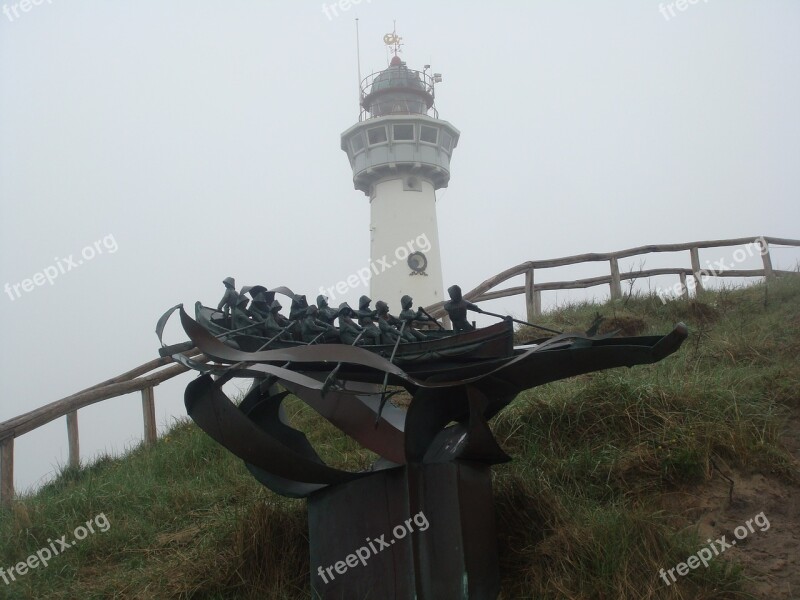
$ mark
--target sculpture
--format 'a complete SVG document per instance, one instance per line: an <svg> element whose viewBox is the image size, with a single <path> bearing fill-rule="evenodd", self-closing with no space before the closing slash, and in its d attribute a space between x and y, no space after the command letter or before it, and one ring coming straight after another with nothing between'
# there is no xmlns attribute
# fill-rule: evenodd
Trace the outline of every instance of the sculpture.
<svg viewBox="0 0 800 600"><path fill-rule="evenodd" d="M338 310L340 344L308 343L312 333L322 334L313 306L306 310L304 342L275 339L248 352L208 327L215 321L199 311L205 321L194 321L179 304L160 318L156 330L160 341L169 315L179 310L181 322L190 342L213 361L208 365L174 352L179 346L162 346L162 353L203 374L188 384L184 397L188 415L208 434L241 459L257 480L279 494L308 500L312 587L316 598L328 599L369 597L432 600L443 598L495 599L499 591L499 567L496 552L490 466L510 459L494 438L488 422L523 390L571 376L610 368L657 362L679 349L688 332L682 323L666 336L622 337L561 332L535 345L513 348L511 320L473 331L441 332L439 338L394 345L395 352L355 345L367 331L353 322L354 311L344 302ZM282 415L282 402L288 393L294 394L347 435L381 457L365 470L336 469L325 464L302 432L292 429ZM318 567L337 564L347 553L421 512L430 522L430 529L404 539L395 539L351 576L320 577ZM255 378L254 385L238 407L225 395L221 387L233 377ZM277 337L292 323L279 314L280 304L275 300L265 323ZM412 398L407 411L387 402L387 384L405 389ZM455 313L463 327L467 310L478 308L463 299L456 285L449 289ZM376 330L366 295L358 305L364 323ZM388 316L388 304L379 302L378 314ZM287 391L276 392L275 382Z"/></svg>
<svg viewBox="0 0 800 600"><path fill-rule="evenodd" d="M404 295L401 299L401 311L397 317L406 323L405 331L412 336L418 341L422 341L426 339L425 335L413 327L414 321L426 322L437 322L433 319L424 313L420 307L417 311L413 311L413 298L408 295Z"/></svg>
<svg viewBox="0 0 800 600"><path fill-rule="evenodd" d="M292 299L292 301L290 309L289 320L294 321L298 321L305 318L308 305L305 295L295 295Z"/></svg>
<svg viewBox="0 0 800 600"><path fill-rule="evenodd" d="M315 305L310 305L306 310L306 315L300 323L300 331L302 340L309 343L318 339L325 341L338 341L339 336L335 328L329 324L317 319L318 310Z"/></svg>
<svg viewBox="0 0 800 600"><path fill-rule="evenodd" d="M395 344L399 337L404 341L416 341L413 335L406 334L403 322L389 314L389 308L387 303L379 300L376 304L376 310L381 342L383 344ZM403 330L402 332L396 328L398 326Z"/></svg>
<svg viewBox="0 0 800 600"><path fill-rule="evenodd" d="M381 343L381 330L375 324L374 320L377 315L377 311L373 310L369 307L371 300L368 296L362 295L359 300L359 308L355 313L358 319L358 323L363 329L363 336L365 343L377 345Z"/></svg>
<svg viewBox="0 0 800 600"><path fill-rule="evenodd" d="M339 336L342 343L352 345L361 337L363 329L353 321L352 317L356 314L347 302L340 304L338 313L339 327Z"/></svg>
<svg viewBox="0 0 800 600"><path fill-rule="evenodd" d="M235 280L231 277L226 277L223 281L225 288L224 294L218 305L217 310L221 310L226 318L230 315L230 313L235 307L238 301L238 295L235 289Z"/></svg>
<svg viewBox="0 0 800 600"><path fill-rule="evenodd" d="M271 305L269 313L264 321L264 324L267 336L272 337L276 336L284 340L291 340L291 336L288 332L293 323L285 317L279 312L283 307L278 300L274 300Z"/></svg>
<svg viewBox="0 0 800 600"><path fill-rule="evenodd" d="M233 328L238 329L254 325L253 324L250 312L247 307L249 302L248 298L243 294L239 294L236 303L235 308L232 312Z"/></svg>
<svg viewBox="0 0 800 600"><path fill-rule="evenodd" d="M454 285L447 289L451 300L444 304L444 308L447 312L453 326L453 329L457 331L472 331L474 328L472 324L467 321L467 311L471 310L479 313L483 312L479 307L474 304L463 299L461 289L458 285Z"/></svg>
<svg viewBox="0 0 800 600"><path fill-rule="evenodd" d="M327 300L328 300L327 296L322 295L318 295L316 301L318 309L318 317L320 320L332 325L338 315L338 311L329 306Z"/></svg>
<svg viewBox="0 0 800 600"><path fill-rule="evenodd" d="M272 300L269 300L265 290L254 291L252 288L250 291L253 299L250 306L250 312L254 319L261 321L265 320L270 311L270 306L274 299L274 293L272 296Z"/></svg>

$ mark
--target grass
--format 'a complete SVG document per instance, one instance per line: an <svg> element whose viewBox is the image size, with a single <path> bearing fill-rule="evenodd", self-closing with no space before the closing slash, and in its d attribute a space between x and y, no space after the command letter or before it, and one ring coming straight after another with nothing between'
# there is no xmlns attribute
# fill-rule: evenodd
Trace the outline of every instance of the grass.
<svg viewBox="0 0 800 600"><path fill-rule="evenodd" d="M666 333L677 320L689 324L690 337L678 353L656 365L614 370L557 382L523 393L491 423L498 440L515 461L493 468L504 599L745 598L742 571L726 560L711 561L710 568L692 571L678 585L664 586L657 577L658 569L675 565L704 545L677 515L665 511L660 501L665 492L701 484L713 476L716 463L741 472L759 472L797 484L797 463L779 441L786 416L797 411L800 376L800 278L789 277L763 285L704 293L696 300L662 302L655 296L635 296L602 305L570 305L541 317L542 324L561 329L586 329L598 312L606 318L600 330L621 329L628 335ZM140 448L119 459L106 458L79 470L67 470L37 493L19 498L11 511L0 511L0 566L9 568L59 537L103 512L112 528L93 535L7 586L0 581L0 598L95 598L290 599L310 597L305 502L283 498L261 487L239 461L188 422L179 420L152 448ZM332 465L353 469L367 466L375 457L341 434L297 399L286 402L294 425L306 432L321 456ZM532 331L520 331L521 340L537 336Z"/></svg>

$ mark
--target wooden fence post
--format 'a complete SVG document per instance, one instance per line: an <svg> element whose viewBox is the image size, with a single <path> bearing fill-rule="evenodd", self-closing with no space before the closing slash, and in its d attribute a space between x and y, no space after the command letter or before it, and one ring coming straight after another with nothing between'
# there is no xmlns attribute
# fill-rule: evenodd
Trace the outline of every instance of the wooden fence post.
<svg viewBox="0 0 800 600"><path fill-rule="evenodd" d="M689 301L689 293L687 283L687 278L685 273L682 272L679 274L681 286L681 293L685 301Z"/></svg>
<svg viewBox="0 0 800 600"><path fill-rule="evenodd" d="M69 452L69 468L80 468L79 432L78 425L78 414L76 410L66 415L67 423L68 442Z"/></svg>
<svg viewBox="0 0 800 600"><path fill-rule="evenodd" d="M157 439L157 432L155 414L154 391L152 386L141 390L142 398L142 403L144 426L144 441L145 445L151 445L155 443Z"/></svg>
<svg viewBox="0 0 800 600"><path fill-rule="evenodd" d="M763 265L764 267L765 277L769 279L774 277L773 268L770 255L768 242L762 237L758 241L761 251Z"/></svg>
<svg viewBox="0 0 800 600"><path fill-rule="evenodd" d="M621 283L618 262L616 257L612 257L610 260L611 277L610 292L611 299L618 299L622 297Z"/></svg>
<svg viewBox="0 0 800 600"><path fill-rule="evenodd" d="M690 251L692 270L693 271L696 285L696 292L701 292L704 290L701 277L700 270L701 272L699 257L699 251L697 247L692 247Z"/></svg>
<svg viewBox="0 0 800 600"><path fill-rule="evenodd" d="M530 268L525 274L525 296L527 320L532 321L540 313L536 311L534 277L534 269Z"/></svg>
<svg viewBox="0 0 800 600"><path fill-rule="evenodd" d="M539 317L542 313L541 290L535 290L534 293L534 316Z"/></svg>
<svg viewBox="0 0 800 600"><path fill-rule="evenodd" d="M14 497L14 445L15 439L13 436L5 439L0 442L0 504L4 507L10 507Z"/></svg>

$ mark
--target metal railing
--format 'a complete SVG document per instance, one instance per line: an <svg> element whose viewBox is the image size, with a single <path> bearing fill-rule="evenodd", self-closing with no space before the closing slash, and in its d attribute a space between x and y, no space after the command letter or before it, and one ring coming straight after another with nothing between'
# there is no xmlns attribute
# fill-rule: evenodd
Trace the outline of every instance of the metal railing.
<svg viewBox="0 0 800 600"><path fill-rule="evenodd" d="M397 72L408 76L392 80L390 75L383 82L387 85L375 89L376 80L388 71L377 71L364 78L360 83L360 108L359 121L376 118L364 104L364 99L373 94L384 92L388 93L392 92L418 94L421 102L425 104L422 99L425 95L430 97L432 104L423 111L417 110L412 110L410 106L405 106L405 112L398 112L395 108L397 103L393 101L377 102L370 102L371 107L379 107L380 116L391 114L427 114L432 111L432 117L438 119L438 112L435 106L435 78L423 71L403 68ZM417 83L420 85L411 87L402 83Z"/></svg>

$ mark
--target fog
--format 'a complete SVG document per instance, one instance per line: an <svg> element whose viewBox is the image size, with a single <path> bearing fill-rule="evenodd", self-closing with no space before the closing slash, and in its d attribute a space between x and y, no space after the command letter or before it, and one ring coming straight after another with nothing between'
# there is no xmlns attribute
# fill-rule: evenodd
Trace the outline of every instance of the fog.
<svg viewBox="0 0 800 600"><path fill-rule="evenodd" d="M0 420L8 419L130 369L157 356L155 321L170 305L218 302L224 276L235 276L238 285L285 285L311 297L369 263L369 203L356 189L338 136L359 119L355 19L359 19L362 75L386 68L384 34L396 27L404 42L402 57L415 70L428 63L444 77L436 92L439 115L461 130L449 187L438 192L437 206L445 286L458 282L466 291L500 271L525 261L653 244L760 235L798 238L800 179L800 4L790 0L709 0L683 6L649 0L496 2L406 1L318 2L146 0L105 2L42 0L38 3L6 2L0 18L0 265L2 343ZM82 460L132 447L143 436L140 395L130 394L79 411ZM20 491L45 481L68 459L64 418L17 439L15 480ZM159 429L183 415L182 390L193 375L186 374L155 389ZM607 286L574 293L544 292L545 307L608 296ZM607 263L552 270L542 282L605 275ZM687 253L646 256L645 268L689 266ZM800 257L797 250L774 247L774 268L793 269ZM489 303L489 310L523 315L524 303L520 297ZM733 260L728 249L702 252L702 261ZM735 268L761 268L758 255L749 257ZM343 299L353 304L366 289L355 287ZM670 277L649 282L652 287L674 285ZM638 258L621 263L623 271L640 264ZM167 341L183 341L172 326Z"/></svg>

